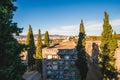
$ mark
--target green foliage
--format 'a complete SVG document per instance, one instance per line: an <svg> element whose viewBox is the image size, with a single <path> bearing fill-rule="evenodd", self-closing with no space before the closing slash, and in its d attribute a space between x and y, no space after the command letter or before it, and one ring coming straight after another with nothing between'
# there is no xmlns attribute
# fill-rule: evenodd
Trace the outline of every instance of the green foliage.
<svg viewBox="0 0 120 80"><path fill-rule="evenodd" d="M85 34L84 26L83 21L82 19L81 21L80 28L80 32L84 33Z"/></svg>
<svg viewBox="0 0 120 80"><path fill-rule="evenodd" d="M36 65L37 71L41 73L42 76L42 59L36 59Z"/></svg>
<svg viewBox="0 0 120 80"><path fill-rule="evenodd" d="M113 34L111 39L110 42L109 46L110 52L110 54L113 54L110 56L114 56L115 50L117 46L117 42L116 33L115 31L114 34Z"/></svg>
<svg viewBox="0 0 120 80"><path fill-rule="evenodd" d="M28 53L28 66L30 70L33 70L33 66L35 63L35 59L33 58L33 54L35 54L35 49L34 38L32 30L31 25L29 25L29 28L26 40L26 44L28 47L27 51Z"/></svg>
<svg viewBox="0 0 120 80"><path fill-rule="evenodd" d="M42 73L42 44L41 33L39 29L38 34L37 42L36 51L36 55L35 53L34 57L36 60L36 62L37 70Z"/></svg>
<svg viewBox="0 0 120 80"><path fill-rule="evenodd" d="M85 35L86 37L84 29L83 21L81 21L80 27L79 38L78 43L76 47L78 54L77 52L77 56L76 65L79 71L81 78L81 80L86 80L88 69L87 61L86 57L85 44Z"/></svg>
<svg viewBox="0 0 120 80"><path fill-rule="evenodd" d="M44 35L44 45L48 47L50 45L49 42L49 34L47 30Z"/></svg>
<svg viewBox="0 0 120 80"><path fill-rule="evenodd" d="M100 46L101 52L99 56L99 65L101 72L103 75L103 79L110 78L108 79L112 79L116 77L116 73L114 65L115 64L115 60L113 56L114 56L115 50L117 46L116 33L113 35L112 33L113 31L111 25L109 23L109 17L107 13L105 11L104 15L105 17L103 27L103 31L101 37L101 42Z"/></svg>
<svg viewBox="0 0 120 80"><path fill-rule="evenodd" d="M13 3L16 1L14 0L3 0L5 1L0 0L0 62L1 60L0 65L0 80L22 80L22 76L23 74L26 70L26 66L22 63L21 58L20 56L19 56L24 47L24 45L19 44L17 40L12 36L15 35L19 35L20 32L22 32L22 28L18 28L17 25L17 23L12 22L13 14L14 11L16 11L16 8Z"/></svg>
<svg viewBox="0 0 120 80"><path fill-rule="evenodd" d="M37 44L36 49L36 54L34 56L35 59L42 59L42 42L40 30L38 32Z"/></svg>

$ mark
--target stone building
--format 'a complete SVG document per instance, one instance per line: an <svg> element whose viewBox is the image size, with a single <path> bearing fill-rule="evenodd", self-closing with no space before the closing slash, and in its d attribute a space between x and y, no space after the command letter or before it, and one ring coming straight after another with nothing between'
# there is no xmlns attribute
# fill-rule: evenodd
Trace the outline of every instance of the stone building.
<svg viewBox="0 0 120 80"><path fill-rule="evenodd" d="M43 80L76 80L76 70L75 63L76 55L75 44L74 46L73 42L69 41L65 42L63 42L58 45L52 47L46 48L45 47L42 51L43 61Z"/></svg>
<svg viewBox="0 0 120 80"><path fill-rule="evenodd" d="M115 59L116 57L115 63L116 61L115 66L118 72L118 79L120 79L120 40L118 40L118 44L117 48L115 52Z"/></svg>

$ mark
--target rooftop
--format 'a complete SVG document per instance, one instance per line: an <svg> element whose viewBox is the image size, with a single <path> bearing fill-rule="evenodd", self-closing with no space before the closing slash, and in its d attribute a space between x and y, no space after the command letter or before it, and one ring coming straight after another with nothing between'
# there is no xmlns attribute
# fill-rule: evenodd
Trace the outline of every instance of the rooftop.
<svg viewBox="0 0 120 80"><path fill-rule="evenodd" d="M50 48L59 49L71 49L75 48L76 45L75 44L73 41L64 41L66 42L62 42L57 45L53 46L48 47Z"/></svg>

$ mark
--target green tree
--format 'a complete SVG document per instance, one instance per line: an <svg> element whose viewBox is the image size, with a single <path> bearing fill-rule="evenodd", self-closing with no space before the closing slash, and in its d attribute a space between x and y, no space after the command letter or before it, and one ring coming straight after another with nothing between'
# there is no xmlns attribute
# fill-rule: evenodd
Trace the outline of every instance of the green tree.
<svg viewBox="0 0 120 80"><path fill-rule="evenodd" d="M81 80L86 80L88 69L87 61L85 47L85 35L86 37L85 33L83 21L81 19L80 29L78 42L76 47L77 51L77 57L76 64L77 68L79 71L81 78Z"/></svg>
<svg viewBox="0 0 120 80"><path fill-rule="evenodd" d="M30 24L29 27L28 33L26 39L26 44L28 47L27 51L28 53L28 66L29 70L33 70L33 67L35 63L35 59L33 58L33 54L35 54L35 49L34 38L31 26Z"/></svg>
<svg viewBox="0 0 120 80"><path fill-rule="evenodd" d="M13 16L13 12L15 12L17 7L15 6L14 5L15 0L3 0L5 1L0 0L0 62L1 60L0 65L0 80L23 80L22 77L23 73L26 71L26 67L21 61L21 57L19 56L24 47L23 45L18 43L18 42L14 37L13 35L17 35L18 36L21 31L22 33L22 28L18 28L17 25L17 23L14 23L12 20Z"/></svg>
<svg viewBox="0 0 120 80"><path fill-rule="evenodd" d="M49 42L49 34L47 30L44 35L44 45L48 47L50 45Z"/></svg>
<svg viewBox="0 0 120 80"><path fill-rule="evenodd" d="M103 31L101 35L101 42L100 46L101 52L99 56L99 65L101 72L103 75L103 79L110 79L111 80L116 77L116 76L115 65L114 67L115 62L114 55L117 44L116 35L115 33L114 35L112 34L113 32L111 25L109 23L109 16L106 11L105 13L104 11L104 13L105 19L104 17Z"/></svg>
<svg viewBox="0 0 120 80"><path fill-rule="evenodd" d="M110 52L114 57L115 50L117 46L117 42L116 33L115 31L114 34L113 34L111 39L110 41L109 50L110 48Z"/></svg>
<svg viewBox="0 0 120 80"><path fill-rule="evenodd" d="M42 42L41 35L41 31L39 29L38 33L37 44L36 51L36 55L35 53L34 57L36 60L36 62L37 70L42 73Z"/></svg>
<svg viewBox="0 0 120 80"><path fill-rule="evenodd" d="M79 32L80 30L80 32L85 34L84 23L83 25L83 20L81 20L80 28Z"/></svg>

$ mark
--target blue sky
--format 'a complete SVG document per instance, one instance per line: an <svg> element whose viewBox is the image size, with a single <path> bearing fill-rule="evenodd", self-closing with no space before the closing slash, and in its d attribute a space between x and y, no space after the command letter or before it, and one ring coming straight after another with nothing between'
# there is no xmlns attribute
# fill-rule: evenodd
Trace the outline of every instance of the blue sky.
<svg viewBox="0 0 120 80"><path fill-rule="evenodd" d="M81 19L83 19L86 33L88 35L100 35L102 31L103 20L104 16L104 11L107 11L109 15L110 23L112 26L114 31L115 31L118 33L120 33L120 0L17 0L17 2L15 4L18 8L14 15L13 21L18 23L19 28L20 27L23 27L24 29L22 34L26 35L28 31L28 28L29 24L32 26L34 34L36 34L38 33L38 29L42 29L41 30L43 34L46 30L50 33L49 34L71 35L78 35L79 31L79 26Z"/></svg>

